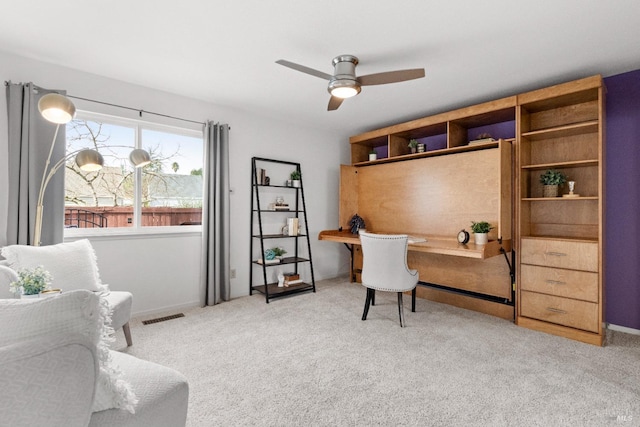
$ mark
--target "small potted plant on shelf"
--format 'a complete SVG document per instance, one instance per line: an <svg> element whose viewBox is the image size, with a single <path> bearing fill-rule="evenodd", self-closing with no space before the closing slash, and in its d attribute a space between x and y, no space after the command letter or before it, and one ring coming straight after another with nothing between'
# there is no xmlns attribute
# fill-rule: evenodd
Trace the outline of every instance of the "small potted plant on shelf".
<svg viewBox="0 0 640 427"><path fill-rule="evenodd" d="M272 253L273 252L276 259L280 259L280 261L283 257L283 255L287 253L287 251L281 247L275 247L271 248Z"/></svg>
<svg viewBox="0 0 640 427"><path fill-rule="evenodd" d="M20 294L21 298L38 298L40 293L48 289L52 278L51 274L41 266L39 266L33 269L22 269L17 272L18 276L18 280L10 283L10 290L15 294Z"/></svg>
<svg viewBox="0 0 640 427"><path fill-rule="evenodd" d="M544 197L557 197L558 195L559 186L565 183L567 179L566 175L559 171L552 169L547 169L540 177L540 183L543 184L543 193Z"/></svg>
<svg viewBox="0 0 640 427"><path fill-rule="evenodd" d="M291 182L293 187L301 187L301 173L300 171L296 169L297 170L292 171L290 175Z"/></svg>
<svg viewBox="0 0 640 427"><path fill-rule="evenodd" d="M484 221L476 222L472 221L472 225L471 229L474 234L474 240L477 245L483 245L488 243L488 232L494 228L488 222Z"/></svg>
<svg viewBox="0 0 640 427"><path fill-rule="evenodd" d="M408 144L408 146L411 150L411 153L416 153L418 144L418 141L415 139L411 139Z"/></svg>
<svg viewBox="0 0 640 427"><path fill-rule="evenodd" d="M377 155L376 151L372 148L369 152L369 161L372 161L377 160Z"/></svg>

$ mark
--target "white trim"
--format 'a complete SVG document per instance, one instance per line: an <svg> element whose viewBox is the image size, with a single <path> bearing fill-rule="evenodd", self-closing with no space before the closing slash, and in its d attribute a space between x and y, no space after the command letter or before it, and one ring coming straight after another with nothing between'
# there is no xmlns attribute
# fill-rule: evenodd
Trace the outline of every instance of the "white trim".
<svg viewBox="0 0 640 427"><path fill-rule="evenodd" d="M167 315L174 314L177 312L197 307L203 307L199 301L194 302L190 302L173 306L167 306L155 309L147 310L139 312L132 312L132 317L137 317L135 318L154 316L160 314L166 314ZM148 319L140 319L140 321L146 320Z"/></svg>
<svg viewBox="0 0 640 427"><path fill-rule="evenodd" d="M640 335L640 330L632 328L621 326L611 324L607 324L607 329L609 329L617 331L631 334L636 335Z"/></svg>
<svg viewBox="0 0 640 427"><path fill-rule="evenodd" d="M202 235L202 226L198 225L186 225L184 226L148 227L141 227L137 228L129 227L118 227L102 229L88 228L79 228L75 229L69 228L65 229L64 234L64 241L71 241L84 238L96 239L97 240L103 239L108 240L122 238L143 238L170 237L173 235L177 235L181 237L189 234L198 235Z"/></svg>

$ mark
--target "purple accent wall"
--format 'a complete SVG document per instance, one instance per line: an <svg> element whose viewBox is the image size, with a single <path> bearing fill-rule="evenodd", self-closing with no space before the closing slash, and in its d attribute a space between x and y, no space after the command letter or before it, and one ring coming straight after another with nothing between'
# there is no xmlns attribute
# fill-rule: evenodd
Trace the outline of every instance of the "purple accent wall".
<svg viewBox="0 0 640 427"><path fill-rule="evenodd" d="M605 322L640 330L640 70L604 78L606 89L606 126L605 181L606 185L605 240Z"/></svg>
<svg viewBox="0 0 640 427"><path fill-rule="evenodd" d="M468 137L468 140L472 140L477 139L478 136L483 133L488 133L495 139L504 139L515 138L516 128L515 124L515 120L484 126L473 128L468 129L467 133Z"/></svg>

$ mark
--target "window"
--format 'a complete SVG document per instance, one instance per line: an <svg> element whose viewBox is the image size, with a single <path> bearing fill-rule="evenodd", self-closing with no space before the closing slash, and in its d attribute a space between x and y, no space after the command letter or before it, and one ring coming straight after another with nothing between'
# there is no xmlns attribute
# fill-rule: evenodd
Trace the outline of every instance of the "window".
<svg viewBox="0 0 640 427"><path fill-rule="evenodd" d="M66 125L68 159L65 175L65 229L94 229L90 232L101 233L100 229L127 228L140 230L145 227L165 227L201 224L203 193L203 132L89 113L79 112L76 118ZM104 165L98 172L84 172L76 165L74 153L85 148L95 149L104 157ZM129 161L129 153L136 148L142 148L150 154L151 163L136 170Z"/></svg>

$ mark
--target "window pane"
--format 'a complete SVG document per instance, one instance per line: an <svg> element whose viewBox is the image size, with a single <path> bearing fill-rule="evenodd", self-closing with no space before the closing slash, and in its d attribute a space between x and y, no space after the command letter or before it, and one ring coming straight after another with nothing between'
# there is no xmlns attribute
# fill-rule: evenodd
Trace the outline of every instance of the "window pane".
<svg viewBox="0 0 640 427"><path fill-rule="evenodd" d="M142 147L150 153L152 160L151 164L143 168L142 179L142 226L173 226L201 224L202 212L202 200L203 184L202 180L203 158L203 138L149 129L142 129Z"/></svg>
<svg viewBox="0 0 640 427"><path fill-rule="evenodd" d="M67 154L86 148L97 150L104 157L104 165L101 170L93 172L82 171L75 162L75 155L66 162L65 187L65 226L71 228L98 228L129 227L133 226L134 185L134 170L128 159L128 155L135 146L136 127L105 123L89 120L77 119L67 124Z"/></svg>
<svg viewBox="0 0 640 427"><path fill-rule="evenodd" d="M70 157L66 164L65 201L65 227L70 228L104 228L154 226L173 226L201 224L202 198L203 139L201 132L158 126L131 120L96 116L85 112L67 125L67 153ZM80 169L75 161L75 153L86 148L97 150L104 157L104 167L98 171L87 172ZM142 148L149 152L152 162L142 168L139 175L129 160L129 154L135 148ZM137 220L137 211L142 215Z"/></svg>

